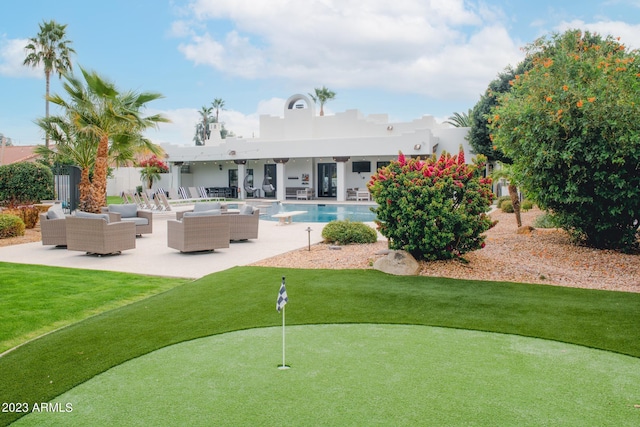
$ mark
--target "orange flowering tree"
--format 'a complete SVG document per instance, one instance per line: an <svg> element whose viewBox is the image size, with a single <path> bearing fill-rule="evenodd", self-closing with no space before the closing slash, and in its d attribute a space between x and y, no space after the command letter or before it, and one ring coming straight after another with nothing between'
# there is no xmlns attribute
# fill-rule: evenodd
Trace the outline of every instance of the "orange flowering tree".
<svg viewBox="0 0 640 427"><path fill-rule="evenodd" d="M468 252L484 247L484 233L493 224L486 214L492 201L491 178L482 178L484 157L480 155L473 164L465 164L464 153L461 149L458 155L442 154L438 159L434 156L423 161L417 158L407 159L401 152L397 160L379 169L371 178L367 186L379 207L373 209L377 216L376 221L381 234L388 238L390 248L406 250L418 259L432 260L457 258Z"/></svg>
<svg viewBox="0 0 640 427"><path fill-rule="evenodd" d="M640 61L637 51L630 51L615 38L574 30L555 35L550 38L540 38L525 49L534 66L511 81L512 89L501 96L489 119L493 144L513 160L513 172L529 196L554 213L560 223L573 237L594 247L630 250L638 246L638 230L640 219Z"/></svg>

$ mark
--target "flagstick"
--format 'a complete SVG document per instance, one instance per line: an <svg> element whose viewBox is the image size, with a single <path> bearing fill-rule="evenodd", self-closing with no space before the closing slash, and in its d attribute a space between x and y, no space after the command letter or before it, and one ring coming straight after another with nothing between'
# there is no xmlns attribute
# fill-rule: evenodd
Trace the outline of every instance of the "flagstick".
<svg viewBox="0 0 640 427"><path fill-rule="evenodd" d="M284 370L290 368L286 365L285 360L285 307L287 306L283 306L282 311L283 324L282 329L282 346L283 360L282 365L278 368Z"/></svg>

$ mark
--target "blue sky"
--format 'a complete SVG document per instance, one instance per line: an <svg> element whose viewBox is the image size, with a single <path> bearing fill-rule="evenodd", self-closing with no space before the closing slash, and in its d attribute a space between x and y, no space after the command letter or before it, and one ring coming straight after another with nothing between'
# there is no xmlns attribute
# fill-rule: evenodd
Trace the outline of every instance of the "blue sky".
<svg viewBox="0 0 640 427"><path fill-rule="evenodd" d="M508 65L516 65L522 58L521 47L544 35L573 28L614 35L629 47L640 48L640 0L527 1L399 0L132 0L87 1L83 0L20 0L4 5L0 37L0 132L18 145L43 144L43 135L33 120L44 115L44 71L22 66L26 41L38 33L39 23L53 19L67 26L67 35L77 53L72 58L74 66L94 70L124 90L160 92L165 98L149 104L147 113L162 113L173 122L146 134L153 142L191 145L199 110L219 97L226 102L220 119L228 129L245 138L258 137L260 114L282 115L286 98L297 93L306 94L323 85L338 93L336 99L325 105L325 115L356 108L364 114L388 113L390 121L409 121L430 114L442 122L456 112L464 112L473 107L490 82ZM63 93L58 78L52 79L52 93Z"/></svg>

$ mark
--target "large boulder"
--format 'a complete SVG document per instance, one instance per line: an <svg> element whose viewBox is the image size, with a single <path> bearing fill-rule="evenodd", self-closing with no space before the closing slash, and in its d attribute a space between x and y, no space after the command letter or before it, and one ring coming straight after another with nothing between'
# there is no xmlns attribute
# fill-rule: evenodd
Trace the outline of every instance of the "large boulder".
<svg viewBox="0 0 640 427"><path fill-rule="evenodd" d="M374 262L373 267L375 269L389 274L409 276L414 275L418 275L420 270L420 265L412 255L402 249L397 251L391 251L384 257L380 258Z"/></svg>

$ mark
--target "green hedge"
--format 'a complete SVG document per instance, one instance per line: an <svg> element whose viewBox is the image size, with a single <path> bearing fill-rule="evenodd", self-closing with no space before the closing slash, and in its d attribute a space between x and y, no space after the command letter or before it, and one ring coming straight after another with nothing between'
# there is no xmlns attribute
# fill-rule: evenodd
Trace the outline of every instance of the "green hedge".
<svg viewBox="0 0 640 427"><path fill-rule="evenodd" d="M26 162L21 162L8 165L0 166L0 203L9 206L38 203L42 200L54 199L54 181L53 174L50 168L41 164Z"/></svg>

